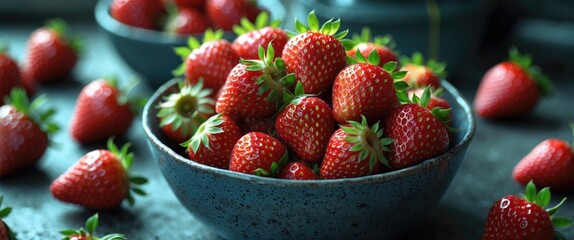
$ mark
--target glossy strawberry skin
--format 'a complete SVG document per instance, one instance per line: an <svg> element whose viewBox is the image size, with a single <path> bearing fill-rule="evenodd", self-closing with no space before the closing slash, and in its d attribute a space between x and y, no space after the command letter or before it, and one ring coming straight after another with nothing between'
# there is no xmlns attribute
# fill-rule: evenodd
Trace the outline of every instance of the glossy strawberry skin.
<svg viewBox="0 0 574 240"><path fill-rule="evenodd" d="M269 43L272 43L273 48L275 52L281 54L288 40L288 36L282 29L269 27L265 27L257 30L250 31L239 36L232 42L232 46L238 55L243 59L259 59L258 52L259 46L267 47Z"/></svg>
<svg viewBox="0 0 574 240"><path fill-rule="evenodd" d="M104 80L100 79L91 82L82 89L78 97L71 121L70 126L71 136L80 143L84 144L98 142L102 142L113 136L119 137L124 135L131 125L133 121L134 115L128 104L119 104L118 99L120 92L113 86Z"/></svg>
<svg viewBox="0 0 574 240"><path fill-rule="evenodd" d="M271 166L274 162L279 163L284 154L286 153L287 149L280 141L273 137L261 132L251 132L242 136L235 145L232 151L230 162L229 170L249 174L255 174L256 169L260 168L270 172Z"/></svg>
<svg viewBox="0 0 574 240"><path fill-rule="evenodd" d="M411 64L407 64L400 69L408 72L402 80L406 82L412 88L421 88L429 86L435 89L441 86L439 76L432 71L429 67L421 65Z"/></svg>
<svg viewBox="0 0 574 240"><path fill-rule="evenodd" d="M242 136L239 128L232 118L225 115L221 115L220 118L223 122L219 127L224 131L221 133L208 135L210 148L209 150L201 144L197 152L193 152L190 147L188 148L189 158L194 161L217 168L228 169L232 150L236 143Z"/></svg>
<svg viewBox="0 0 574 240"><path fill-rule="evenodd" d="M193 50L186 60L185 74L191 84L197 84L200 78L203 78L205 88L212 89L214 93L219 91L226 81L228 75L233 68L238 64L240 59L227 40L216 40L207 42L201 45L201 47Z"/></svg>
<svg viewBox="0 0 574 240"><path fill-rule="evenodd" d="M255 1L243 0L206 0L205 4L206 12L208 16L211 20L214 25L226 31L231 30L234 24L239 24L242 17L246 17L251 22L253 22L260 11L256 6Z"/></svg>
<svg viewBox="0 0 574 240"><path fill-rule="evenodd" d="M533 148L515 167L513 171L513 178L518 182L525 185L531 180L538 186L545 187L550 187L553 191L566 192L570 192L574 191L574 154L570 145L566 142L559 139L548 139L543 141Z"/></svg>
<svg viewBox="0 0 574 240"><path fill-rule="evenodd" d="M358 63L346 67L338 74L333 86L332 98L333 114L337 122L343 124L350 120L359 121L362 114L372 123L383 120L387 117L390 112L399 105L394 86L394 81L390 74L384 71L381 67L372 65L367 63Z"/></svg>
<svg viewBox="0 0 574 240"><path fill-rule="evenodd" d="M487 71L483 77L478 87L473 106L476 113L485 118L501 118L512 117L525 114L531 111L539 101L540 95L536 82L531 77L520 65L512 62L504 62L496 65Z"/></svg>
<svg viewBox="0 0 574 240"><path fill-rule="evenodd" d="M5 96L9 95L10 91L15 87L21 85L21 74L17 63L8 55L0 51L0 106L4 104L3 100Z"/></svg>
<svg viewBox="0 0 574 240"><path fill-rule="evenodd" d="M115 154L107 150L94 150L81 157L78 161L52 183L50 187L50 191L55 198L61 201L80 205L91 209L104 210L118 207L121 203L129 194L129 179L128 174Z"/></svg>
<svg viewBox="0 0 574 240"><path fill-rule="evenodd" d="M293 150L300 159L306 162L311 163L320 162L324 155L330 138L335 129L335 121L331 113L331 108L322 99L315 97L305 97L296 104L289 104L277 117L275 123L275 128L279 137L289 148Z"/></svg>
<svg viewBox="0 0 574 240"><path fill-rule="evenodd" d="M5 176L19 170L32 166L39 161L44 154L48 146L48 135L34 122L22 113L16 110L16 108L10 105L4 105L0 107L0 139L2 139L0 146L0 177Z"/></svg>
<svg viewBox="0 0 574 240"><path fill-rule="evenodd" d="M241 117L267 117L273 115L277 109L275 102L267 102L267 98L270 92L269 90L260 95L258 93L259 86L257 83L258 78L262 75L262 71L247 71L245 65L241 63L235 66L231 71L224 86L222 87L222 91L216 103L216 112Z"/></svg>
<svg viewBox="0 0 574 240"><path fill-rule="evenodd" d="M161 1L157 0L113 0L110 9L110 13L112 17L121 22L127 25L147 29L158 29L157 21L160 16L165 13L165 9L164 9Z"/></svg>
<svg viewBox="0 0 574 240"><path fill-rule="evenodd" d="M291 162L286 165L286 166L282 168L278 176L277 177L282 179L299 180L318 180L319 176L313 172L313 169L303 162Z"/></svg>
<svg viewBox="0 0 574 240"><path fill-rule="evenodd" d="M180 34L195 34L202 33L209 27L209 23L207 19L202 12L196 9L192 8L179 8L177 15L172 21L169 29L167 30Z"/></svg>
<svg viewBox="0 0 574 240"><path fill-rule="evenodd" d="M298 35L290 39L283 50L282 57L285 63L287 72L296 74L297 78L303 85L306 93L312 94L316 94L330 90L337 75L346 65L346 55L345 50L341 43L333 36L329 36L314 32L307 32Z"/></svg>
<svg viewBox="0 0 574 240"><path fill-rule="evenodd" d="M42 83L52 82L61 79L70 73L76 65L78 58L77 54L67 42L53 30L46 28L39 28L32 33L28 40L27 50L28 52L25 66L31 75L35 82Z"/></svg>
<svg viewBox="0 0 574 240"><path fill-rule="evenodd" d="M358 44L350 50L346 52L347 56L354 58L359 50L364 57L368 57L373 50L376 50L378 54L380 59L379 65L381 68L385 64L389 62L393 61L398 63L398 59L395 53L389 48L385 46L375 44L375 43L366 42L364 43L360 43ZM397 69L401 68L397 65Z"/></svg>
<svg viewBox="0 0 574 240"><path fill-rule="evenodd" d="M205 0L174 0L175 4L180 8L185 8L183 7L192 8L203 9L205 2Z"/></svg>
<svg viewBox="0 0 574 240"><path fill-rule="evenodd" d="M334 132L329 141L325 155L320 168L320 176L325 179L329 179L350 178L364 176L374 174L379 172L381 168L381 164L377 160L371 172L369 168L369 159L364 159L358 162L359 152L349 150L354 145L346 140L349 135L341 128L340 128Z"/></svg>
<svg viewBox="0 0 574 240"><path fill-rule="evenodd" d="M488 215L484 232L482 238L484 240L512 240L525 239L550 240L555 239L554 229L548 213L538 205L527 201L516 196L507 196L495 202L490 209Z"/></svg>
<svg viewBox="0 0 574 240"><path fill-rule="evenodd" d="M402 105L393 110L385 122L384 135L394 140L391 144L392 151L387 154L391 167L395 169L399 169L415 165L425 160L439 155L443 153L448 149L449 143L449 137L446 129L442 122L438 119L427 109L417 104L412 103Z"/></svg>

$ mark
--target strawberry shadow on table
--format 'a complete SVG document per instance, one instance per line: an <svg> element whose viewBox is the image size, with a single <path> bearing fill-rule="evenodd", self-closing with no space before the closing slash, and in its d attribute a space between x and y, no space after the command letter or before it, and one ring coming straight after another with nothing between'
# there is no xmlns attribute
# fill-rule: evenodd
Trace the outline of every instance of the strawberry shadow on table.
<svg viewBox="0 0 574 240"><path fill-rule="evenodd" d="M23 191L35 192L40 191L44 191L48 188L52 180L45 171L37 165L29 168L23 169L19 171L4 177L0 179L2 184L6 184L8 186L16 186Z"/></svg>

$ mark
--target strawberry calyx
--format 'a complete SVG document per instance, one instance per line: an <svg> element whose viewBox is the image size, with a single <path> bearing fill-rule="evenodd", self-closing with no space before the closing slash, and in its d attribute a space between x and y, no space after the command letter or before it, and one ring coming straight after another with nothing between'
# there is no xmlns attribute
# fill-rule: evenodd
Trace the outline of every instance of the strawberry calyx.
<svg viewBox="0 0 574 240"><path fill-rule="evenodd" d="M267 170L263 168L258 168L254 170L254 174L258 176L270 177L274 177L278 175L281 170L281 168L285 166L287 164L289 157L288 151L285 151L285 152L280 159L279 162L273 162L271 165L269 170Z"/></svg>
<svg viewBox="0 0 574 240"><path fill-rule="evenodd" d="M286 67L284 61L279 57L275 58L275 52L271 42L270 42L266 50L260 45L258 49L259 60L253 59L249 60L241 59L240 63L246 65L246 71L261 71L262 73L256 82L259 86L257 94L261 95L269 91L269 93L266 99L267 103L275 102L279 108L282 104L280 100L282 100L285 91L284 89L292 86L296 82L296 77L294 73L287 74L285 69Z"/></svg>
<svg viewBox="0 0 574 240"><path fill-rule="evenodd" d="M129 168L132 166L133 162L134 156L133 152L129 152L128 150L131 145L130 141L126 143L119 149L115 144L113 138L109 138L107 142L108 151L112 152L121 163L126 172L129 172ZM144 196L148 194L144 190L139 187L149 181L145 177L137 176L132 176L128 174L130 184L128 194L126 198L131 206L135 203L134 196L132 192L140 196Z"/></svg>
<svg viewBox="0 0 574 240"><path fill-rule="evenodd" d="M209 135L223 133L224 131L220 126L225 122L221 118L221 114L217 114L212 116L200 125L194 135L187 141L181 144L181 146L185 147L189 152L190 148L195 154L201 145L210 150L212 150L210 146L209 139Z"/></svg>
<svg viewBox="0 0 574 240"><path fill-rule="evenodd" d="M371 31L369 27L363 27L361 33L359 34L353 34L352 39L355 43L354 47L361 43L373 43L378 46L384 46L392 50L396 47L396 43L393 41L393 37L389 34L386 34L382 36L372 36Z"/></svg>
<svg viewBox="0 0 574 240"><path fill-rule="evenodd" d="M139 82L139 79L135 78L136 77L131 78L128 84L120 88L118 77L113 75L102 78L102 80L114 89L118 91L117 99L117 103L121 106L128 105L132 113L140 113L147 100L142 97L129 97L130 92L132 91Z"/></svg>
<svg viewBox="0 0 574 240"><path fill-rule="evenodd" d="M185 59L191 54L193 50L198 49L207 42L214 41L222 39L223 35L224 35L224 31L220 29L213 31L210 27L204 32L202 41L201 41L194 37L190 36L187 41L187 46L180 46L173 49L176 55L180 56L183 61L177 68L172 71L172 75L176 76L183 76L185 73L186 62Z"/></svg>
<svg viewBox="0 0 574 240"><path fill-rule="evenodd" d="M253 22L249 21L246 17L241 18L240 23L240 25L234 25L233 28L233 32L237 35L241 35L248 32L256 30L262 29L265 27L278 28L282 22L278 19L274 19L276 20L269 21L269 13L265 11L263 11L256 17L255 22Z"/></svg>
<svg viewBox="0 0 574 240"><path fill-rule="evenodd" d="M157 107L159 110L156 116L161 119L159 125L162 127L170 124L173 130L179 130L184 136L188 133L194 133L202 123L206 120L205 117L214 113L213 105L215 105L215 101L209 97L213 90L209 89L203 88L203 80L201 79L194 85L185 83L181 79L178 83L179 92L173 93L164 97L163 101Z"/></svg>
<svg viewBox="0 0 574 240"><path fill-rule="evenodd" d="M11 230L7 224L2 221L4 219L9 216L12 211L12 207L2 207L3 200L3 196L4 195L0 194L0 224L4 224L5 229L7 230L8 238L7 240L16 240L15 235Z"/></svg>
<svg viewBox="0 0 574 240"><path fill-rule="evenodd" d="M359 152L358 162L362 161L367 158L369 158L369 169L372 170L377 162L380 162L386 166L390 167L388 160L385 156L384 152L389 152L392 150L389 146L394 140L383 136L383 128L379 128L379 122L377 122L370 127L367 122L366 116L362 115L361 123L354 121L348 121L348 125L341 126L344 132L349 135L344 139L353 145L350 149L350 151Z"/></svg>
<svg viewBox="0 0 574 240"><path fill-rule="evenodd" d="M68 44L76 54L83 52L84 46L83 41L78 37L72 37L68 35L68 26L65 20L64 20L60 18L54 18L52 19L48 19L45 24L45 27L50 30L54 32L54 33Z"/></svg>
<svg viewBox="0 0 574 240"><path fill-rule="evenodd" d="M327 21L320 26L319 21L314 10L313 10L308 14L307 21L307 26L301 22L296 18L295 21L295 28L296 32L287 31L287 35L290 37L296 36L294 35L310 32L314 32L329 36L332 36L339 40L343 46L347 49L351 49L355 44L352 40L343 38L349 33L349 29L339 32L340 24L341 24L340 19L335 20L332 18Z"/></svg>
<svg viewBox="0 0 574 240"><path fill-rule="evenodd" d="M55 108L51 108L44 110L40 109L48 100L46 95L41 95L37 97L31 102L27 95L26 96L26 91L20 88L15 88L11 90L9 97L5 98L5 103L14 107L20 112L28 117L41 128L43 132L47 133L49 135L56 133L60 128L58 124L51 119L56 112Z"/></svg>
<svg viewBox="0 0 574 240"><path fill-rule="evenodd" d="M523 69L527 72L536 83L539 90L542 96L547 97L551 96L553 87L552 88L552 83L550 79L547 75L543 74L538 66L532 65L532 57L528 54L521 54L516 47L512 46L509 51L509 60L514 63L519 65Z"/></svg>
<svg viewBox="0 0 574 240"><path fill-rule="evenodd" d="M439 62L434 59L430 59L427 61L425 61L424 56L419 52L414 52L410 58L407 56L401 56L400 58L400 62L402 66L411 65L421 66L426 67L432 71L436 76L440 78L444 78L446 75L446 64L441 62Z"/></svg>
<svg viewBox="0 0 574 240"><path fill-rule="evenodd" d="M525 192L522 196L526 201L534 203L538 205L543 209L550 203L551 199L551 193L549 187L542 188L540 191L537 191L536 186L532 180L526 185ZM555 216L560 206L567 200L565 196L560 202L560 203L553 207L546 209L546 211L549 215L553 225L556 228L565 228L571 226L573 222L569 219L565 217L559 216ZM558 237L562 234L556 232Z"/></svg>
<svg viewBox="0 0 574 240"><path fill-rule="evenodd" d="M66 229L59 232L65 237L61 240L68 240L78 238L82 239L101 240L126 240L127 238L122 234L110 234L105 236L101 238L94 236L94 232L97 227L99 223L99 217L98 212L87 219L85 224L85 228L75 229Z"/></svg>
<svg viewBox="0 0 574 240"><path fill-rule="evenodd" d="M456 129L449 126L448 123L450 120L449 116L451 112L451 108L445 109L438 107L434 107L431 111L431 112L435 117L441 121L447 130L447 131L452 132L456 132ZM413 94L412 98L407 102L405 103L412 103L417 104L425 108L427 108L428 105L433 91L430 87L425 87L423 92L420 97L415 94Z"/></svg>

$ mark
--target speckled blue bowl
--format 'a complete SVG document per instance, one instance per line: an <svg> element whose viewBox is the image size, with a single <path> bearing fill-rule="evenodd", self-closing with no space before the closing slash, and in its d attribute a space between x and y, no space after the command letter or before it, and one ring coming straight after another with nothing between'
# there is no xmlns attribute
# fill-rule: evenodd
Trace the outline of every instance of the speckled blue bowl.
<svg viewBox="0 0 574 240"><path fill-rule="evenodd" d="M180 147L169 143L158 127L156 106L161 97L175 91L176 82L172 80L158 89L145 106L143 114L143 125L151 151L163 175L180 201L197 219L223 237L229 239L391 239L399 236L411 227L415 226L438 202L447 189L465 156L466 152L474 133L475 125L468 103L449 82L443 82L447 100L451 103L454 114L454 126L459 129L455 137L456 141L447 153L412 167L384 174L351 179L331 180L295 181L267 178L233 172L214 168L190 161Z"/></svg>

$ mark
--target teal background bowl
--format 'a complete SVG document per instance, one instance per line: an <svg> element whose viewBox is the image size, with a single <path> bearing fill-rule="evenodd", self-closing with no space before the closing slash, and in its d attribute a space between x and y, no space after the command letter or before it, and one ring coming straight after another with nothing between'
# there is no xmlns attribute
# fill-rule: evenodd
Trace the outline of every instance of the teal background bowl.
<svg viewBox="0 0 574 240"><path fill-rule="evenodd" d="M152 155L164 177L179 200L195 218L224 238L229 239L385 239L396 238L410 228L415 226L438 202L447 189L465 156L468 147L474 134L475 122L468 103L451 84L444 80L445 96L452 106L454 115L453 126L459 129L452 145L448 152L415 166L400 170L383 174L350 179L328 180L294 181L261 177L223 170L207 166L188 160L182 148L167 140L158 127L156 104L162 97L176 90L176 81L172 80L159 88L148 101L144 109L142 120L143 126Z"/></svg>
<svg viewBox="0 0 574 240"><path fill-rule="evenodd" d="M122 23L114 19L109 12L109 6L113 0L100 0L96 5L94 12L96 21L106 34L118 54L128 66L144 78L146 83L155 88L173 78L172 71L182 63L182 59L174 53L173 48L179 46L186 46L188 37L193 36L201 40L204 34L185 35L169 33L133 27ZM273 18L285 18L285 10L278 0L259 1L261 6L269 9ZM223 38L231 41L237 36L232 32L225 32Z"/></svg>

